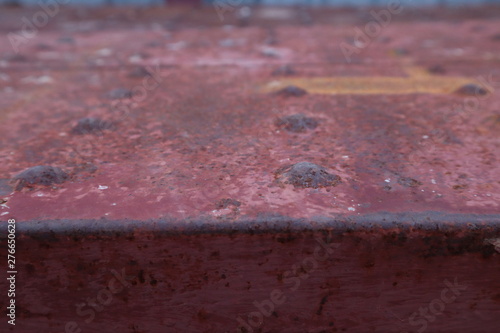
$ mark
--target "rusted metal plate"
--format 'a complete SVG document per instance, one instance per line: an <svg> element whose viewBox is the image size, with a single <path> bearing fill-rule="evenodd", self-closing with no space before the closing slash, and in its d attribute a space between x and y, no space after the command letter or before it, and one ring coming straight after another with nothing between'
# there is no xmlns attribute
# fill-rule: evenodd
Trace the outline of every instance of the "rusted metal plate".
<svg viewBox="0 0 500 333"><path fill-rule="evenodd" d="M119 331L124 332L368 332L495 332L499 324L498 240L500 235L498 142L500 130L499 95L500 76L498 22L489 19L499 11L495 6L449 15L454 19L430 20L431 11L414 9L397 15L368 45L360 44L355 32L374 19L360 12L311 11L308 23L295 8L289 18L271 20L263 9L256 10L248 23L231 16L221 23L212 8L190 13L178 8L154 11L63 11L33 37L22 41L18 53L11 47L9 34L2 34L0 45L1 215L2 220L16 219L18 234L18 303L16 328L3 321L0 326L23 332ZM11 20L0 27L7 33L19 25ZM35 14L11 10L21 16ZM4 235L1 249L8 249Z"/></svg>

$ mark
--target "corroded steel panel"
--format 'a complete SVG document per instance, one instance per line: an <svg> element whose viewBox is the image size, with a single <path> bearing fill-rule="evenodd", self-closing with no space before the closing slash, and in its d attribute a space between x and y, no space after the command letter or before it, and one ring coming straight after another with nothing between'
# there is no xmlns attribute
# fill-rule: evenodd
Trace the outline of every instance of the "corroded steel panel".
<svg viewBox="0 0 500 333"><path fill-rule="evenodd" d="M108 332L415 332L495 332L499 325L500 171L499 163L500 77L497 6L465 10L455 9L436 21L436 10L403 8L384 23L369 11L254 8L245 18L236 6L221 20L215 9L63 9L29 38L19 29L37 14L36 9L1 9L0 42L0 125L2 250L7 250L7 219L16 219L18 246L17 327L1 322L0 327L21 332ZM366 34L372 22L381 22L379 34Z"/></svg>

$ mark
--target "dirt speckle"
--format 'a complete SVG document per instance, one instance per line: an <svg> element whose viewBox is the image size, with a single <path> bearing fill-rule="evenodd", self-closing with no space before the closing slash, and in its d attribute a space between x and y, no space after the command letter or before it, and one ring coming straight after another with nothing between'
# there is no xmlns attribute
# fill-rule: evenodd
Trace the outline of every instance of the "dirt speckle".
<svg viewBox="0 0 500 333"><path fill-rule="evenodd" d="M316 164L308 162L300 162L296 164L287 166L277 170L275 173L275 177L278 182L284 184L290 184L297 188L314 188L334 186L338 185L342 181L339 176L327 172L325 168Z"/></svg>
<svg viewBox="0 0 500 333"><path fill-rule="evenodd" d="M419 181L409 177L402 177L397 180L398 184L399 184L405 187L417 187L423 184Z"/></svg>
<svg viewBox="0 0 500 333"><path fill-rule="evenodd" d="M309 130L315 129L318 125L318 121L314 118L308 117L302 114L295 114L293 115L287 116L280 118L275 121L275 125L280 128L282 128L290 132L299 133L305 132Z"/></svg>
<svg viewBox="0 0 500 333"><path fill-rule="evenodd" d="M57 167L40 165L42 166L38 166L32 167L20 173L13 178L14 187L16 191L20 191L23 187L31 187L39 185L49 186L53 184L59 184L64 182L69 179L69 175L61 169Z"/></svg>
<svg viewBox="0 0 500 333"><path fill-rule="evenodd" d="M325 296L321 298L323 299L321 299L319 307L316 313L318 315L322 315L323 308L326 303L327 303L329 294Z"/></svg>

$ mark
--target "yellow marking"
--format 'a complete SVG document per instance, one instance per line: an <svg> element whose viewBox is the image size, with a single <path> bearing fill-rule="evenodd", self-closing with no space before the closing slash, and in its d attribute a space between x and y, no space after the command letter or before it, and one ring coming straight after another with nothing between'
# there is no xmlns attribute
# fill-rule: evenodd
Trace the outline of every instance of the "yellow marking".
<svg viewBox="0 0 500 333"><path fill-rule="evenodd" d="M290 85L297 86L307 90L309 93L322 94L402 94L421 93L444 94L451 93L466 84L477 83L476 81L465 77L449 77L432 75L422 69L415 67L407 67L406 71L408 75L405 77L383 77L379 76L363 77L323 77L301 78L286 78L270 82L263 87L264 92L269 92L276 91Z"/></svg>

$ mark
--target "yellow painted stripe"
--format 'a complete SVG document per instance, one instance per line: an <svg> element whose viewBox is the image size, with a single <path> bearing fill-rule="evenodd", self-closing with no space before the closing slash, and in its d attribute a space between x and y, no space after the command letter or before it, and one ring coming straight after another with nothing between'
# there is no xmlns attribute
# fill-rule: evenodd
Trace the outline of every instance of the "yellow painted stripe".
<svg viewBox="0 0 500 333"><path fill-rule="evenodd" d="M431 75L421 69L412 67L407 69L408 77L322 77L300 78L287 78L273 81L268 83L262 87L265 93L275 91L290 85L294 85L306 89L309 93L324 94L400 94L423 93L442 94L451 93L465 84L476 83L476 81L465 77L447 77Z"/></svg>

